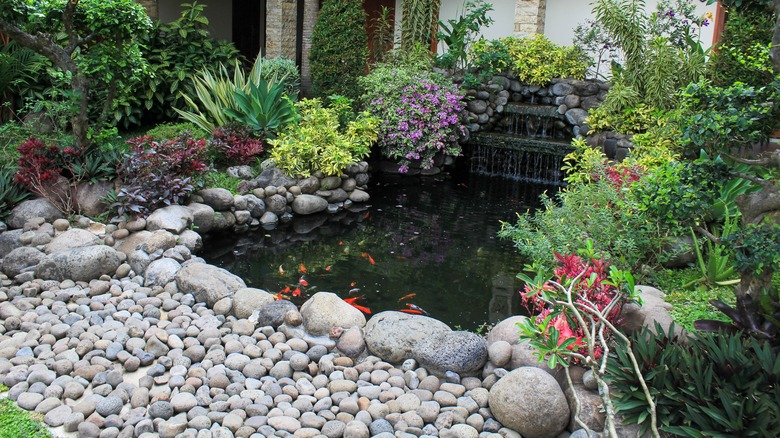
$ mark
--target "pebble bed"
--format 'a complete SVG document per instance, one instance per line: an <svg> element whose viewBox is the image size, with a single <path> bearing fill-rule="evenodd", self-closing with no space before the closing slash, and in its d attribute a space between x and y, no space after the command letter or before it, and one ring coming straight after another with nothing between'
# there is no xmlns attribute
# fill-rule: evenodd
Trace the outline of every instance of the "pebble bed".
<svg viewBox="0 0 780 438"><path fill-rule="evenodd" d="M181 294L173 281L164 287L144 288L142 276L105 277L89 282L35 280L18 286L4 277L0 294L0 319L5 320L0 338L0 381L10 388L7 395L25 409L42 414L45 424L86 437L259 437L263 436L330 437L405 437L428 436L453 437L520 437L493 419L488 406L488 390L481 379L450 374L444 380L430 374L411 359L396 367L371 355L358 363L347 357L337 357L326 346L288 337L269 326L259 327L251 320L219 315L189 294ZM141 369L137 384L125 377Z"/></svg>

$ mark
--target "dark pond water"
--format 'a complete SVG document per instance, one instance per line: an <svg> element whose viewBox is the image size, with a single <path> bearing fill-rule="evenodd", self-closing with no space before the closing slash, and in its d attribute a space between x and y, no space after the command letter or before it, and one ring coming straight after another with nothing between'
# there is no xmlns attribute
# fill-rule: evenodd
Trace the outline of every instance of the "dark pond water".
<svg viewBox="0 0 780 438"><path fill-rule="evenodd" d="M212 237L206 242L203 257L209 262L225 268L245 279L248 285L276 293L288 287L294 292L305 267L305 280L308 284L299 296L290 298L299 304L316 291L334 292L344 298L363 296L357 303L375 312L405 309L412 303L452 327L474 330L484 323L495 322L519 311L517 295L520 285L515 276L524 263L510 241L502 241L496 235L502 221L513 221L517 213L534 207L539 195L550 187L520 183L504 179L464 175L420 179L375 176L370 188L372 198L370 204L337 213L300 218L271 230L261 230L238 237Z"/></svg>

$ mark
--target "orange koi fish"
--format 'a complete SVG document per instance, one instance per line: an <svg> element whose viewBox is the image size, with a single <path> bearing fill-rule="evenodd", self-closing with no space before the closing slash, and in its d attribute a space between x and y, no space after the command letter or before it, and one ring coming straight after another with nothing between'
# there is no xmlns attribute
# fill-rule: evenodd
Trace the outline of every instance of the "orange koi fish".
<svg viewBox="0 0 780 438"><path fill-rule="evenodd" d="M306 273L307 271L306 266L305 268L304 264L300 264L299 269L300 272L302 273Z"/></svg>
<svg viewBox="0 0 780 438"><path fill-rule="evenodd" d="M368 212L364 215L364 219L368 220L368 218L369 220L371 216L370 212Z"/></svg>
<svg viewBox="0 0 780 438"><path fill-rule="evenodd" d="M309 283L305 280L304 276L301 276L299 280L299 285L305 287L309 286Z"/></svg>
<svg viewBox="0 0 780 438"><path fill-rule="evenodd" d="M360 300L365 298L364 294L360 296L352 297L345 298L343 299L346 303L351 304L355 303L355 301Z"/></svg>
<svg viewBox="0 0 780 438"><path fill-rule="evenodd" d="M337 244L339 244L339 246L343 246L343 241L341 241Z"/></svg>
<svg viewBox="0 0 780 438"><path fill-rule="evenodd" d="M290 286L289 285L287 286L278 293L285 293L285 294L290 292L291 290Z"/></svg>
<svg viewBox="0 0 780 438"><path fill-rule="evenodd" d="M296 297L301 295L301 291L300 287L296 287L296 289L292 291L292 296L295 297Z"/></svg>
<svg viewBox="0 0 780 438"><path fill-rule="evenodd" d="M405 295L398 300L399 302L402 301L413 298L416 296L416 293L412 293Z"/></svg>
<svg viewBox="0 0 780 438"><path fill-rule="evenodd" d="M374 260L369 254L364 252L364 253L361 254L362 257L368 259L369 262L373 265L375 265L376 264Z"/></svg>
<svg viewBox="0 0 780 438"><path fill-rule="evenodd" d="M416 305L411 303L407 303L406 306L407 306L409 310L419 311L420 312L423 314L428 315L428 312Z"/></svg>
<svg viewBox="0 0 780 438"><path fill-rule="evenodd" d="M420 311L412 309L400 309L399 312L410 314L421 315L424 313Z"/></svg>
<svg viewBox="0 0 780 438"><path fill-rule="evenodd" d="M360 305L354 304L356 303L351 303L351 305L360 311L364 313L369 315L372 314L371 310L368 308Z"/></svg>
<svg viewBox="0 0 780 438"><path fill-rule="evenodd" d="M351 288L352 287L355 287L356 283L356 281L355 283L354 281L350 283Z"/></svg>
<svg viewBox="0 0 780 438"><path fill-rule="evenodd" d="M280 275L285 275L285 272L281 264L280 266L279 264L278 271Z"/></svg>
<svg viewBox="0 0 780 438"><path fill-rule="evenodd" d="M277 300L287 300L288 298L280 292L275 296L276 301Z"/></svg>
<svg viewBox="0 0 780 438"><path fill-rule="evenodd" d="M332 267L333 266L329 265L325 267L325 270L329 272L331 271Z"/></svg>

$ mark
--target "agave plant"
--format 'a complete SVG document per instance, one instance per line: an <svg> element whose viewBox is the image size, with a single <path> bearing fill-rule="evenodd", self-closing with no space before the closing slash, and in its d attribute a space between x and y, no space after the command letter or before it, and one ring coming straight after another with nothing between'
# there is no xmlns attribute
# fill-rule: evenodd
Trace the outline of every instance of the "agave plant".
<svg viewBox="0 0 780 438"><path fill-rule="evenodd" d="M258 84L250 83L248 92L237 88L234 93L237 109L226 108L225 113L234 121L250 128L262 136L274 138L276 132L286 125L295 121L297 116L293 103L284 93L284 86L283 82L272 83L260 78Z"/></svg>

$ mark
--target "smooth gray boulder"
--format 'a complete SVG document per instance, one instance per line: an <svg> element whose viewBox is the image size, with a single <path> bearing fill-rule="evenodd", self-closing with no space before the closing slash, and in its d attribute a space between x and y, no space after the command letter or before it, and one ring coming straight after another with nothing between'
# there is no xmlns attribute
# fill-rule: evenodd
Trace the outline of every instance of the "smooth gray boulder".
<svg viewBox="0 0 780 438"><path fill-rule="evenodd" d="M4 257L2 261L2 271L10 278L12 278L24 271L39 264L40 261L44 259L46 255L42 252L32 247L26 247L22 246L13 250Z"/></svg>
<svg viewBox="0 0 780 438"><path fill-rule="evenodd" d="M35 271L36 278L61 281L68 279L76 281L87 281L98 278L102 275L113 275L122 262L127 258L124 254L110 247L102 245L68 249L47 255L38 265Z"/></svg>
<svg viewBox="0 0 780 438"><path fill-rule="evenodd" d="M274 300L274 301L265 305L257 311L257 321L259 326L270 326L277 328L285 322L285 316L289 310L298 311L297 306L289 300Z"/></svg>
<svg viewBox="0 0 780 438"><path fill-rule="evenodd" d="M175 280L175 276L182 267L179 262L171 258L161 258L150 263L146 268L144 275L144 286L149 287L158 286L163 287L168 283Z"/></svg>
<svg viewBox="0 0 780 438"><path fill-rule="evenodd" d="M303 304L300 311L303 318L303 323L304 327L308 333L317 336L328 335L331 328L336 327L350 328L355 326L362 327L366 325L366 319L362 312L347 303L335 294L328 292L318 292Z"/></svg>
<svg viewBox="0 0 780 438"><path fill-rule="evenodd" d="M222 211L229 210L233 203L234 198L232 193L228 190L223 188L208 188L197 193L203 198L203 203L211 207L217 211Z"/></svg>
<svg viewBox="0 0 780 438"><path fill-rule="evenodd" d="M11 228L22 228L25 222L32 218L39 217L43 217L47 223L52 223L55 219L65 218L64 214L47 200L43 198L36 198L38 199L27 200L20 203L12 210L6 221L7 225Z"/></svg>
<svg viewBox="0 0 780 438"><path fill-rule="evenodd" d="M506 427L518 432L525 438L553 438L559 435L568 425L570 418L570 412L567 400L557 381L547 373L537 368L529 367L523 367L512 371L495 383L489 391L489 407L496 420Z"/></svg>
<svg viewBox="0 0 780 438"><path fill-rule="evenodd" d="M71 228L54 238L51 242L47 244L44 250L47 254L51 254L60 251L68 249L97 245L100 240L96 235L89 231L77 228Z"/></svg>
<svg viewBox="0 0 780 438"><path fill-rule="evenodd" d="M104 200L106 195L114 188L113 182L109 181L97 181L93 183L85 183L79 184L76 196L76 203L80 214L90 217L95 217L107 210L108 206Z"/></svg>
<svg viewBox="0 0 780 438"><path fill-rule="evenodd" d="M303 215L307 215L317 213L326 210L328 205L328 201L320 197L315 195L302 194L297 196L292 203L292 209L296 214Z"/></svg>
<svg viewBox="0 0 780 438"><path fill-rule="evenodd" d="M180 233L191 225L193 221L193 216L191 211L184 206L178 205L172 205L154 211L146 220L147 222L146 229L150 231L165 230L176 234Z"/></svg>
<svg viewBox="0 0 780 438"><path fill-rule="evenodd" d="M234 296L237 291L247 287L242 279L224 269L203 263L192 263L179 270L175 277L176 283L180 292L185 293L192 293L199 302L206 302L211 308L218 301L224 298Z"/></svg>
<svg viewBox="0 0 780 438"><path fill-rule="evenodd" d="M419 341L413 348L414 357L420 365L428 369L431 373L442 376L448 371L452 371L461 375L473 375L481 371L488 358L487 344L484 339L475 333L463 331L454 331L435 334Z"/></svg>
<svg viewBox="0 0 780 438"><path fill-rule="evenodd" d="M242 319L250 317L254 311L260 309L269 304L275 301L275 296L261 289L251 288L245 288L237 291L233 297L233 313L237 318Z"/></svg>
<svg viewBox="0 0 780 438"><path fill-rule="evenodd" d="M511 345L517 344L519 341L520 330L517 324L522 322L528 318L525 316L518 315L516 316L512 316L501 321L492 328L487 337L487 343L490 345L497 341L505 341Z"/></svg>
<svg viewBox="0 0 780 438"><path fill-rule="evenodd" d="M208 205L200 203L196 203L192 202L185 207L189 209L193 216L193 224L196 230L200 233L207 233L214 227L215 213L214 209Z"/></svg>
<svg viewBox="0 0 780 438"><path fill-rule="evenodd" d="M418 342L439 333L450 332L451 328L444 323L435 319L420 315L413 315L395 311L386 311L374 315L367 323L364 330L367 347L371 353L390 363L398 363L413 357L414 349Z"/></svg>
<svg viewBox="0 0 780 438"><path fill-rule="evenodd" d="M122 252L128 256L134 252L140 245L148 240L152 237L153 233L145 230L134 232L124 239L118 241L114 244L114 248L119 251Z"/></svg>
<svg viewBox="0 0 780 438"><path fill-rule="evenodd" d="M15 230L10 230L0 233L0 258L4 257L14 249L21 246L21 236L25 231L22 229Z"/></svg>

